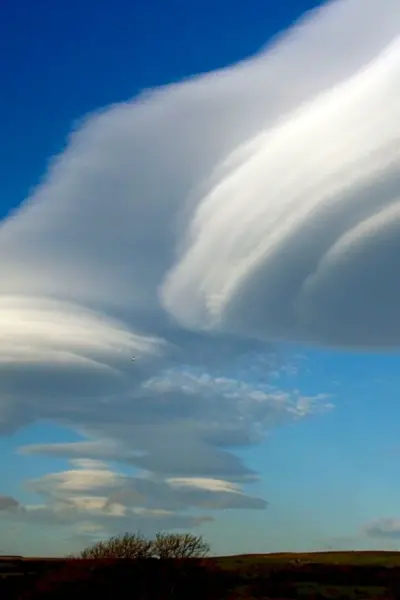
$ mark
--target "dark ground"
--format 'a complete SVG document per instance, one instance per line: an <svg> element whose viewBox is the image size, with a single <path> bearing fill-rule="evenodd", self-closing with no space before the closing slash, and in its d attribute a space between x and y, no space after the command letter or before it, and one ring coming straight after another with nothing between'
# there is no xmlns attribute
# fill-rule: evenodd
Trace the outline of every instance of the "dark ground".
<svg viewBox="0 0 400 600"><path fill-rule="evenodd" d="M65 559L0 558L0 598L9 600L70 599L74 597L97 598L130 598L138 600L196 599L201 600L267 599L284 600L303 598L309 600L317 599L400 600L400 552L331 552L327 553L246 555L183 561L179 560L160 561L153 559L141 561L108 561Z"/></svg>

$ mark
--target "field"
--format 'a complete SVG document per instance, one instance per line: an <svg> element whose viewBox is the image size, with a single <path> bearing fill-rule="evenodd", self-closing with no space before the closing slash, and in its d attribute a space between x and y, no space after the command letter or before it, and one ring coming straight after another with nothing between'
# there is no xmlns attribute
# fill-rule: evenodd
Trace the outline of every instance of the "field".
<svg viewBox="0 0 400 600"><path fill-rule="evenodd" d="M193 597L206 600L258 600L322 599L387 600L400 598L400 552L326 552L328 553L243 555L184 561L173 560L165 561L150 559L143 561L101 561L64 559L0 558L0 598L14 600L58 599L71 598L74 594L102 598L134 598L138 600L181 598L186 600Z"/></svg>

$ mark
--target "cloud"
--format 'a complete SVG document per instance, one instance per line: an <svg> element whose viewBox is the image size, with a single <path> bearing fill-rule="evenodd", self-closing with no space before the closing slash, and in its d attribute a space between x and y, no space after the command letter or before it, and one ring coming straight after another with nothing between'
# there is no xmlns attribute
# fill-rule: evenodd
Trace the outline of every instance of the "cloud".
<svg viewBox="0 0 400 600"><path fill-rule="evenodd" d="M32 296L59 298L66 302L122 312L133 322L165 332L169 315L195 330L215 330L266 339L303 340L330 345L382 346L398 344L400 335L394 324L398 293L393 270L397 254L398 146L399 126L397 97L400 84L398 69L400 8L394 0L338 0L314 12L260 54L233 67L150 92L129 103L118 105L89 118L71 137L65 152L55 160L37 191L1 226L0 251L2 258L0 293L9 297L22 295L28 305Z"/></svg>
<svg viewBox="0 0 400 600"><path fill-rule="evenodd" d="M39 495L45 501L38 504L22 505L12 498L4 497L0 505L8 521L14 521L71 528L76 535L103 536L118 531L138 529L150 535L161 529L193 528L213 519L210 511L225 509L263 509L267 505L263 499L250 496L244 492L241 485L216 479L182 478L161 479L147 472L136 476L128 476L114 470L100 461L83 459L71 461L71 469L46 475L25 483L29 491Z"/></svg>
<svg viewBox="0 0 400 600"><path fill-rule="evenodd" d="M203 479L194 477L161 479L161 477L131 477L121 489L111 493L110 500L118 502L143 502L151 509L179 512L191 509L216 510L221 509L264 509L268 505L264 499L248 495L243 490L242 485L232 485L232 482L209 478Z"/></svg>
<svg viewBox="0 0 400 600"><path fill-rule="evenodd" d="M119 477L117 474L109 470L105 464L100 461L86 459L72 460L72 465L77 468L69 471L58 473L48 474L44 476L38 481L30 484L36 492L46 493L46 491L54 494L54 489L61 493L81 493L99 491L112 488L118 485Z"/></svg>
<svg viewBox="0 0 400 600"><path fill-rule="evenodd" d="M371 538L375 547L377 549L381 547L387 550L393 546L393 550L397 548L396 543L400 538L400 519L389 517L382 517L366 523L355 532L344 536L336 536L319 540L319 546L326 550L331 550L358 549L363 550L371 548Z"/></svg>
<svg viewBox="0 0 400 600"><path fill-rule="evenodd" d="M296 392L283 392L268 384L253 383L180 370L166 372L143 382L141 386L133 390L131 397L116 397L109 403L91 403L87 400L83 405L75 406L70 400L69 422L81 426L94 439L82 442L30 445L19 450L26 454L41 454L77 458L85 457L96 460L119 460L141 469L167 477L194 477L224 479L235 481L253 480L255 474L231 450L260 443L267 432L271 429L329 409L330 405L325 396L306 397ZM52 417L57 419L57 412L53 411Z"/></svg>
<svg viewBox="0 0 400 600"><path fill-rule="evenodd" d="M390 518L382 518L377 520L366 525L363 530L364 535L372 538L393 539L400 539L400 519Z"/></svg>
<svg viewBox="0 0 400 600"><path fill-rule="evenodd" d="M19 505L18 501L13 498L14 497L4 495L0 495L0 511L4 511L11 510L15 509L19 507Z"/></svg>
<svg viewBox="0 0 400 600"><path fill-rule="evenodd" d="M395 325L400 289L394 276L399 250L400 205L399 152L400 129L397 96L400 90L398 63L400 36L384 52L354 75L310 100L293 112L283 115L280 122L263 129L253 138L236 148L215 171L208 189L200 199L187 232L185 246L162 286L165 306L183 323L192 327L218 329L274 339L303 341L331 345L368 347L400 344L400 331Z"/></svg>
<svg viewBox="0 0 400 600"><path fill-rule="evenodd" d="M68 515L108 506L110 494L143 494L143 486L155 486L167 505L152 508L234 504L261 507L261 501L227 489L234 484L246 485L257 476L235 453L236 449L261 442L269 430L330 408L327 394L310 395L268 383L268 374L277 371L269 357L280 349L276 342L299 341L330 346L372 348L397 346L400 340L397 316L400 290L396 274L399 254L399 91L400 5L393 0L337 0L312 13L257 55L240 64L153 91L89 116L70 137L63 153L54 159L40 184L21 206L0 223L0 432L9 433L40 418L78 430L84 439L76 444L27 447L24 452L126 463L152 476L120 490L120 475L92 463L83 480L79 466L66 475L54 474L41 482L41 491L49 500L64 487L82 499L24 511L63 520ZM224 490L201 489L195 481L226 481ZM84 490L96 480L97 496ZM171 484L191 480L190 487ZM98 504L85 504L87 496Z"/></svg>

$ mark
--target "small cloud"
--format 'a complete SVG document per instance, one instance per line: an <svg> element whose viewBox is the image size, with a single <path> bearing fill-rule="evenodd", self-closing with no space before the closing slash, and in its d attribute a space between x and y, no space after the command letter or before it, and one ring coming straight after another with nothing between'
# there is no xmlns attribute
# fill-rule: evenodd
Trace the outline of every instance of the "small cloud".
<svg viewBox="0 0 400 600"><path fill-rule="evenodd" d="M368 524L364 527L363 532L366 536L373 538L377 538L400 539L400 519L390 518L382 518Z"/></svg>
<svg viewBox="0 0 400 600"><path fill-rule="evenodd" d="M216 492L239 493L240 490L238 485L227 481L213 479L197 478L170 478L165 481L174 488L181 488L198 489L208 491Z"/></svg>
<svg viewBox="0 0 400 600"><path fill-rule="evenodd" d="M86 471L100 471L104 472L107 468L107 464L105 462L93 459L87 458L83 458L81 459L72 459L71 462L72 466L82 469Z"/></svg>
<svg viewBox="0 0 400 600"><path fill-rule="evenodd" d="M96 465L93 469L93 461L89 461L85 460L79 461L79 469L72 469L64 472L48 474L38 479L29 481L26 486L38 493L51 493L55 495L66 493L82 493L88 491L100 490L105 488L109 489L118 486L122 476L102 466L100 462L96 461Z"/></svg>
<svg viewBox="0 0 400 600"><path fill-rule="evenodd" d="M16 509L20 507L20 505L18 501L12 497L10 496L4 495L0 495L0 511L6 511Z"/></svg>

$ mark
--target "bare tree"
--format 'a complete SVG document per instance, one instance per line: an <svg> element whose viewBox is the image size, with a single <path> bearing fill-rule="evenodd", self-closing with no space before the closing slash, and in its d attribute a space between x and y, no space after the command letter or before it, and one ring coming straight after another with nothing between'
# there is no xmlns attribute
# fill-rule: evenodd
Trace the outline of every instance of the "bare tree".
<svg viewBox="0 0 400 600"><path fill-rule="evenodd" d="M115 536L105 541L101 541L82 551L79 556L82 558L93 559L113 558L128 559L137 559L150 558L152 554L152 541L146 539L139 533L126 533L122 536Z"/></svg>
<svg viewBox="0 0 400 600"><path fill-rule="evenodd" d="M161 559L177 558L181 559L186 558L203 558L209 553L210 549L209 545L204 540L202 536L197 536L190 533L157 533L156 537L152 544L152 555Z"/></svg>
<svg viewBox="0 0 400 600"><path fill-rule="evenodd" d="M109 558L122 559L141 559L148 558L171 559L180 559L203 558L209 553L210 549L209 545L204 540L202 536L197 536L190 533L157 533L155 540L148 540L140 533L126 533L122 536L114 536L107 540L98 542L92 546L85 549L78 555L80 558L93 559L105 559Z"/></svg>

